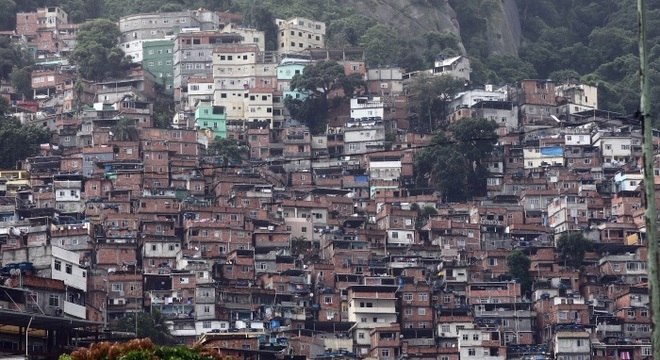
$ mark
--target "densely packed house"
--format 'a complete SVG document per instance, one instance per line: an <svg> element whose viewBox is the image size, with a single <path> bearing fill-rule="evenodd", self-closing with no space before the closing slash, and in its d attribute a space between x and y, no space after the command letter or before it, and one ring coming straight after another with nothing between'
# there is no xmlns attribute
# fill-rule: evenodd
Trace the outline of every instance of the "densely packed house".
<svg viewBox="0 0 660 360"><path fill-rule="evenodd" d="M366 68L361 50L324 48L325 24L305 18L278 19L278 51L265 51L263 32L242 26L240 16L203 10L158 14L137 14L119 19L120 46L135 62L124 77L95 83L76 78L75 69L63 59L77 28L60 8L47 8L17 16L16 32L25 46L34 46L37 63L32 75L33 101L15 99L10 85L2 88L22 122L42 126L52 132L52 142L13 169L0 170L0 323L18 313L37 318L66 320L80 329L98 327L112 335L123 316L145 312L160 313L169 332L179 343L209 347L228 357L335 359L562 359L566 360L651 359L641 158L641 125L597 106L597 87L571 82L559 85L549 80L524 80L512 86L465 89L448 102L447 124L479 118L496 121L498 142L487 158L487 196L462 203L445 203L439 191L415 187L414 155L431 144L432 135L413 132L406 118L407 83L418 74L395 68ZM359 74L367 86L318 135L290 117L283 103L286 98L305 99L310 93L289 85L308 65L327 59L338 61L348 74ZM52 348L58 332L39 322L47 332L33 332L12 319L19 332L0 330L0 353L22 352L27 345L17 334L28 333L31 352L44 353ZM169 129L154 128L154 96L157 82L174 98L178 110ZM560 237L580 233L593 244L578 264L568 264L557 249ZM469 59L463 56L438 60L428 74L469 80ZM229 164L206 153L217 139L235 139L244 160ZM516 249L529 259L529 285L512 276L507 256Z"/></svg>

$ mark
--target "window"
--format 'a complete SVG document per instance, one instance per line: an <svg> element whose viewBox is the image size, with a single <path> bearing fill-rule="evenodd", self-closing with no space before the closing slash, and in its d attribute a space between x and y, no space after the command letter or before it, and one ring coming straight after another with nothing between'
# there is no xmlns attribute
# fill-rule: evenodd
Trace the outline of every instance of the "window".
<svg viewBox="0 0 660 360"><path fill-rule="evenodd" d="M364 332L358 332L358 338L360 339L364 339L365 337L365 336Z"/></svg>
<svg viewBox="0 0 660 360"><path fill-rule="evenodd" d="M479 341L479 334L473 334L472 338L474 342L475 341Z"/></svg>
<svg viewBox="0 0 660 360"><path fill-rule="evenodd" d="M404 314L408 316L412 316L413 314L413 309L411 308L405 308L404 313Z"/></svg>
<svg viewBox="0 0 660 360"><path fill-rule="evenodd" d="M628 309L627 312L627 316L630 317L634 317L635 315L635 310L633 309Z"/></svg>
<svg viewBox="0 0 660 360"><path fill-rule="evenodd" d="M497 264L497 258L488 258L488 262L489 266L496 266Z"/></svg>
<svg viewBox="0 0 660 360"><path fill-rule="evenodd" d="M111 286L111 290L114 292L119 292L123 291L123 283L112 283Z"/></svg>
<svg viewBox="0 0 660 360"><path fill-rule="evenodd" d="M203 308L203 312L206 313L210 313L211 309L210 311L210 307L209 305L205 305Z"/></svg>
<svg viewBox="0 0 660 360"><path fill-rule="evenodd" d="M424 293L420 293L422 294L418 294L418 297L419 301L428 301L428 294Z"/></svg>
<svg viewBox="0 0 660 360"><path fill-rule="evenodd" d="M470 348L469 350L468 348L468 355L471 356L476 356L476 350L474 348Z"/></svg>
<svg viewBox="0 0 660 360"><path fill-rule="evenodd" d="M67 274L72 274L72 265L70 264L66 264L65 269Z"/></svg>
<svg viewBox="0 0 660 360"><path fill-rule="evenodd" d="M55 260L54 265L55 270L57 271L61 271L61 261L59 260Z"/></svg>
<svg viewBox="0 0 660 360"><path fill-rule="evenodd" d="M203 328L205 329L209 329L211 328L211 324L213 324L209 321L204 321L203 324Z"/></svg>
<svg viewBox="0 0 660 360"><path fill-rule="evenodd" d="M389 349L382 349L381 352L381 356L384 357L388 357L390 356L390 352Z"/></svg>
<svg viewBox="0 0 660 360"><path fill-rule="evenodd" d="M403 297L404 301L405 301L409 302L413 300L413 294L411 293L404 293Z"/></svg>
<svg viewBox="0 0 660 360"><path fill-rule="evenodd" d="M324 299L324 303L327 304L332 304L332 297L330 296L325 296Z"/></svg>
<svg viewBox="0 0 660 360"><path fill-rule="evenodd" d="M59 295L50 295L49 298L49 306L55 307L59 307L60 305L60 299Z"/></svg>
<svg viewBox="0 0 660 360"><path fill-rule="evenodd" d="M444 333L449 333L450 331L450 325L446 324L442 324L441 327L441 332Z"/></svg>
<svg viewBox="0 0 660 360"><path fill-rule="evenodd" d="M426 315L426 308L418 308L418 315L422 316Z"/></svg>

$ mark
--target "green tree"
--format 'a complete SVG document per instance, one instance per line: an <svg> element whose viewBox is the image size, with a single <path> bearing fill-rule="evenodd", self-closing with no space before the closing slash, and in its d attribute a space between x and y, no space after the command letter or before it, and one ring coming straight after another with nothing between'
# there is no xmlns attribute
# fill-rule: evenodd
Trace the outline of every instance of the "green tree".
<svg viewBox="0 0 660 360"><path fill-rule="evenodd" d="M453 57L461 54L459 44L460 40L454 33L446 32L430 32L425 34L424 37L425 42L424 59L428 65L432 65L438 55L443 55L446 57Z"/></svg>
<svg viewBox="0 0 660 360"><path fill-rule="evenodd" d="M211 144L210 143L207 150L207 154L221 160L222 166L227 166L233 163L241 161L241 157L244 152L243 150L234 139L225 139L218 137L216 137Z"/></svg>
<svg viewBox="0 0 660 360"><path fill-rule="evenodd" d="M165 317L158 310L154 310L151 312L130 313L120 319L117 328L119 331L130 332L135 332L136 326L136 316L137 318L137 338L148 338L156 344L159 345L170 345L176 343L176 341L171 334L165 322Z"/></svg>
<svg viewBox="0 0 660 360"><path fill-rule="evenodd" d="M391 27L384 24L378 24L368 29L360 38L360 45L365 48L366 64L372 66L388 66L393 65L398 57L399 38L397 32Z"/></svg>
<svg viewBox="0 0 660 360"><path fill-rule="evenodd" d="M15 168L17 162L24 159L35 155L39 149L39 144L50 142L50 134L44 130L31 125L21 125L19 121L12 117L4 117L0 113L0 168Z"/></svg>
<svg viewBox="0 0 660 360"><path fill-rule="evenodd" d="M590 240L586 239L582 233L576 232L570 232L568 233L563 233L557 241L556 247L561 264L564 264L569 267L576 269L581 267L584 259L585 253L593 249L593 244Z"/></svg>
<svg viewBox="0 0 660 360"><path fill-rule="evenodd" d="M307 92L308 96L305 100L289 99L285 99L285 106L294 119L301 121L307 125L314 134L325 131L325 125L328 112L331 106L336 106L338 102L330 102L329 97L332 92L342 90L344 98L352 96L358 88L365 88L365 82L357 75L346 75L343 66L334 61L322 61L315 64L309 65L305 67L303 73L295 75L291 81L291 90L295 90Z"/></svg>
<svg viewBox="0 0 660 360"><path fill-rule="evenodd" d="M290 117L297 120L307 125L310 130L313 134L318 134L323 133L326 129L326 118L328 111L328 103L326 99L319 97L308 97L307 99L303 100L287 97L284 102Z"/></svg>
<svg viewBox="0 0 660 360"><path fill-rule="evenodd" d="M165 92L165 85L160 83L156 83L155 88L156 96L153 102L154 116L153 114L154 123L154 127L159 128L169 128L175 114L175 104L172 95Z"/></svg>
<svg viewBox="0 0 660 360"><path fill-rule="evenodd" d="M135 124L135 120L125 119L121 119L111 128L112 138L118 141L137 141L139 138L139 132Z"/></svg>
<svg viewBox="0 0 660 360"><path fill-rule="evenodd" d="M343 81L346 77L343 66L334 61L322 61L315 64L309 65L305 67L303 73L295 75L291 81L291 90L301 90L310 92L312 97L321 97L327 101L328 96L330 92L342 88Z"/></svg>
<svg viewBox="0 0 660 360"><path fill-rule="evenodd" d="M360 43L360 39L367 31L370 28L376 24L375 20L359 14L353 14L349 16L332 21L328 26L327 31L328 35L326 41L327 45L340 48L345 47L358 46Z"/></svg>
<svg viewBox="0 0 660 360"><path fill-rule="evenodd" d="M491 55L486 61L486 63L490 69L494 72L496 78L489 79L496 83L501 83L514 84L521 80L525 79L536 78L536 71L531 63L514 56L508 55Z"/></svg>
<svg viewBox="0 0 660 360"><path fill-rule="evenodd" d="M0 30L5 31L10 30L14 30L16 23L16 14L17 10L16 3L12 0L0 0Z"/></svg>
<svg viewBox="0 0 660 360"><path fill-rule="evenodd" d="M9 37L0 37L0 79L10 80L11 79L10 75L13 69L22 69L30 64L30 59L26 52L21 49L10 41Z"/></svg>
<svg viewBox="0 0 660 360"><path fill-rule="evenodd" d="M413 80L408 89L408 112L412 115L415 120L413 128L417 131L424 132L432 132L439 124L444 126L447 113L447 104L464 86L463 81L449 76L432 76L425 73L419 73Z"/></svg>
<svg viewBox="0 0 660 360"><path fill-rule="evenodd" d="M11 72L10 76L12 84L17 92L15 93L22 95L26 99L32 99L33 93L31 85L31 73L29 67L23 68L14 67Z"/></svg>
<svg viewBox="0 0 660 360"><path fill-rule="evenodd" d="M530 272L530 266L531 262L528 256L519 250L514 250L508 254L506 260L509 274L521 284L521 290L523 294L528 294L531 290L531 284L532 284Z"/></svg>
<svg viewBox="0 0 660 360"><path fill-rule="evenodd" d="M264 31L265 45L266 50L273 51L278 48L277 39L278 28L275 22L276 18L271 10L261 2L256 3L249 10L245 12L246 16L245 21L252 26L254 26L257 30Z"/></svg>
<svg viewBox="0 0 660 360"><path fill-rule="evenodd" d="M488 173L482 161L492 151L497 140L496 130L498 125L494 122L483 119L470 118L461 120L449 128L452 138L448 140L443 133L436 134L429 147L419 152L415 159L414 168L417 175L416 182L418 186L436 188L442 192L442 196L445 202L460 202L474 197L485 196L487 192L486 181Z"/></svg>
<svg viewBox="0 0 660 360"><path fill-rule="evenodd" d="M83 23L80 27L77 36L76 45L70 57L71 62L78 66L78 71L85 79L99 81L111 77L118 76L121 72L127 68L129 63L125 56L123 51L115 46L120 35L117 25L109 20L105 19L97 19Z"/></svg>
<svg viewBox="0 0 660 360"><path fill-rule="evenodd" d="M437 210L433 206L427 205L422 208L417 203L411 204L411 210L416 210L417 214L415 225L415 228L419 230L427 224L432 215L437 215Z"/></svg>

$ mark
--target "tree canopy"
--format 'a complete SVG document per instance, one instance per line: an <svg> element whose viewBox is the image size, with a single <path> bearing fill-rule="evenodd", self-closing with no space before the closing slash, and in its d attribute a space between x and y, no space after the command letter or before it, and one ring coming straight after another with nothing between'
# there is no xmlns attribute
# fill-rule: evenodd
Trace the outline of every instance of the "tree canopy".
<svg viewBox="0 0 660 360"><path fill-rule="evenodd" d="M5 117L0 113L0 168L8 169L15 168L18 161L21 161L28 157L34 156L39 151L39 145L50 141L50 134L44 130L31 125L21 125L18 120L12 117Z"/></svg>
<svg viewBox="0 0 660 360"><path fill-rule="evenodd" d="M227 166L232 163L240 162L243 150L234 139L227 139L216 137L211 144L209 144L207 151L207 155L213 156L220 160L223 166Z"/></svg>
<svg viewBox="0 0 660 360"><path fill-rule="evenodd" d="M570 232L568 233L563 233L557 241L556 246L561 264L564 264L569 267L576 269L581 267L584 259L585 253L593 249L593 244L590 240L586 239L582 233L578 232Z"/></svg>
<svg viewBox="0 0 660 360"><path fill-rule="evenodd" d="M450 139L443 133L437 133L428 148L421 151L416 155L414 166L416 177L416 184L421 187L433 187L441 191L444 202L460 202L474 197L485 196L487 192L486 183L488 172L482 161L494 148L497 138L496 134L497 124L493 121L483 119L468 118L459 121L449 127Z"/></svg>
<svg viewBox="0 0 660 360"><path fill-rule="evenodd" d="M78 66L78 71L83 78L90 80L100 81L110 77L115 77L119 75L121 71L126 69L129 63L125 56L124 52L116 46L117 40L120 36L120 32L116 24L106 19L97 19L83 23L80 27L77 36L76 45L70 57L71 62Z"/></svg>
<svg viewBox="0 0 660 360"><path fill-rule="evenodd" d="M440 125L444 127L444 120L447 114L447 104L460 90L464 88L464 82L450 76L432 76L425 73L419 73L413 80L408 88L408 102L409 112L413 117L413 121L412 128L420 132L432 132Z"/></svg>
<svg viewBox="0 0 660 360"><path fill-rule="evenodd" d="M530 268L531 262L529 257L519 250L514 250L508 254L506 260L509 274L521 284L521 290L523 294L527 293L531 290L531 286L532 282L530 274Z"/></svg>
<svg viewBox="0 0 660 360"><path fill-rule="evenodd" d="M14 69L21 69L29 65L31 61L26 53L16 45L11 43L10 39L7 37L0 37L0 79L9 80L11 79L11 74Z"/></svg>
<svg viewBox="0 0 660 360"><path fill-rule="evenodd" d="M165 323L165 319L161 313L157 311L150 312L144 312L127 314L127 315L120 319L117 327L119 331L131 332L135 332L136 326L136 315L137 317L137 337L150 339L150 340L159 345L171 345L176 343L175 339L170 333Z"/></svg>
<svg viewBox="0 0 660 360"><path fill-rule="evenodd" d="M365 84L361 77L357 74L346 75L343 66L334 61L323 61L306 66L301 74L296 74L291 81L291 89L308 93L307 97L303 100L297 99L285 99L285 104L291 116L295 119L301 121L307 125L314 134L324 131L328 111L332 106L336 106L338 102L329 102L329 96L333 91L342 94L336 98L338 99L351 97L358 89L365 88Z"/></svg>

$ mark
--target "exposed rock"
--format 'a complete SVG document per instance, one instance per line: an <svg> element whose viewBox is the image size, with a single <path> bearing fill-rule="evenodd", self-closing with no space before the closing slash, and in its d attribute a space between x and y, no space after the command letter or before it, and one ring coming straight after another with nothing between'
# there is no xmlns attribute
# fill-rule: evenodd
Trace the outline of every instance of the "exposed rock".
<svg viewBox="0 0 660 360"><path fill-rule="evenodd" d="M427 32L450 32L460 36L460 27L454 11L447 0L367 0L359 1L343 0L345 5L353 7L358 13L373 18L398 30L403 37L408 37L414 46L419 48L423 46L422 37ZM521 39L521 25L515 0L500 0L489 4L498 4L490 13L487 23L488 32L486 36L490 53L517 55ZM461 52L465 53L465 47L460 43Z"/></svg>

